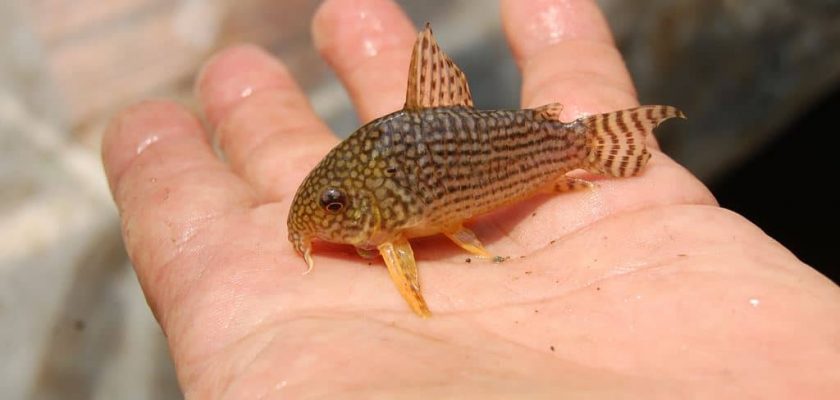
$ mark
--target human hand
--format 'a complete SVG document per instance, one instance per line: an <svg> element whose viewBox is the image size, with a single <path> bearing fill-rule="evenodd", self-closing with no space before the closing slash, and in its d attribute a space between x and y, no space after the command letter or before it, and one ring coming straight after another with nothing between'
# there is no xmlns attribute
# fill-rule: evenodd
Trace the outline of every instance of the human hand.
<svg viewBox="0 0 840 400"><path fill-rule="evenodd" d="M121 214L125 243L149 303L168 338L180 382L188 397L470 398L663 397L829 397L840 391L840 290L740 216L717 207L711 194L689 173L659 151L651 137L653 157L641 177L599 180L597 190L535 198L480 219L471 227L494 253L513 256L506 263L464 262L468 256L442 237L413 240L425 296L435 315L426 321L415 316L399 296L379 259L370 266L349 247L326 246L316 249L317 268L304 277L305 264L288 243L285 223L291 199L302 178L337 141L312 110L284 67L260 50L245 45L223 51L208 63L196 84L205 115L228 161L216 159L197 119L172 102L144 102L116 116L103 141L103 157L110 185ZM523 108L557 101L564 104L564 119L636 106L635 91L595 2L584 0L502 2L504 27L523 76ZM404 98L409 55L417 31L389 0L334 1L322 5L313 24L317 45L346 86L364 123L401 107Z"/></svg>

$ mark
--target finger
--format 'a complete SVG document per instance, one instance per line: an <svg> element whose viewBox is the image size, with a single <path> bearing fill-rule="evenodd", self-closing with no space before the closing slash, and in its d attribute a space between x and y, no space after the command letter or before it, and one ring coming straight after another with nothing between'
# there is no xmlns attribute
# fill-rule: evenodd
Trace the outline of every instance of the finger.
<svg viewBox="0 0 840 400"><path fill-rule="evenodd" d="M361 1L339 0L328 0L317 10L313 23L313 35L316 46L327 61L335 70L347 89L361 119L365 122L400 109L404 104L411 50L417 33L412 24L399 7L390 0L365 0Z"/></svg>
<svg viewBox="0 0 840 400"><path fill-rule="evenodd" d="M125 244L152 306L157 302L159 292L172 290L172 286L147 284L158 277L169 261L183 252L186 244L192 237L219 216L252 205L252 191L215 157L197 120L181 107L171 102L158 101L142 103L127 109L112 120L104 136L102 147L105 171L122 218ZM165 274L176 276L190 275L189 271L169 271Z"/></svg>
<svg viewBox="0 0 840 400"><path fill-rule="evenodd" d="M608 25L595 2L591 0L570 0L529 1L507 0L502 2L502 14L504 27L510 44L523 75L522 106L532 107L553 102L560 102L564 104L563 120L571 120L583 114L598 113L631 107L637 105L636 93L621 55L615 47Z"/></svg>
<svg viewBox="0 0 840 400"><path fill-rule="evenodd" d="M620 53L616 49L607 23L594 0L546 0L534 1L502 0L502 18L507 37L523 75L522 106L531 107L556 102L564 104L562 120L570 121L584 114L595 114L638 106L635 90ZM655 152L647 171L638 179L604 181L598 191L599 211L591 213L571 224L562 220L544 221L547 226L583 226L606 215L662 204L714 204L714 200L705 187L684 169L660 153ZM648 134L646 141L649 148L657 149L655 137ZM550 203L552 207L568 207L568 200Z"/></svg>
<svg viewBox="0 0 840 400"><path fill-rule="evenodd" d="M276 201L293 192L305 175L338 140L315 114L306 98L287 69L278 61L256 46L239 46L222 51L207 63L197 81L197 92L208 120L217 126L215 138L233 170L254 187L261 201Z"/></svg>

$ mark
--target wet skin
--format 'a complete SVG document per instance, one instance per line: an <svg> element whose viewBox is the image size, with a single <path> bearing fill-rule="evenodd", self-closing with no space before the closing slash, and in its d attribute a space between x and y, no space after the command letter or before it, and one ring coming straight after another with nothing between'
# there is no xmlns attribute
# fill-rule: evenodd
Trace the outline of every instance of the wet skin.
<svg viewBox="0 0 840 400"><path fill-rule="evenodd" d="M182 388L192 398L296 398L306 395L347 398L451 396L461 398L557 397L584 393L591 398L675 398L686 394L718 398L830 398L840 390L840 320L840 290L743 218L717 207L710 193L685 170L656 150L644 174L634 178L598 181L599 191L538 198L481 218L472 228L495 253L526 256L499 265L470 262L446 239L427 239L413 245L423 272L425 297L437 314L427 321L406 312L380 262L368 267L351 249L327 247L320 252L322 266L301 277L301 260L288 244L283 223L292 195L305 174L337 141L311 110L286 69L258 49L246 46L228 49L211 60L197 83L203 110L228 158L227 164L218 161L196 119L173 102L144 102L117 115L103 141L103 160L121 216L125 241L145 294L168 339ZM508 2L501 4L505 29L523 75L523 108L561 101L565 118L636 106L633 88L600 14L590 1ZM320 9L313 26L317 45L345 83L364 122L400 107L405 93L405 73L415 30L390 2L372 1L330 1ZM138 145L157 138L138 155Z"/></svg>

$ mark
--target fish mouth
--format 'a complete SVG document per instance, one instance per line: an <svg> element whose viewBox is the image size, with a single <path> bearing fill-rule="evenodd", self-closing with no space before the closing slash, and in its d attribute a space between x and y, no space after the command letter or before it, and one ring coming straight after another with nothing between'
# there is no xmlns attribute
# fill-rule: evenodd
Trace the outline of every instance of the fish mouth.
<svg viewBox="0 0 840 400"><path fill-rule="evenodd" d="M305 235L295 230L290 229L288 233L288 239L292 244L296 252L302 255L306 247L306 243L310 241L309 239L310 235Z"/></svg>
<svg viewBox="0 0 840 400"><path fill-rule="evenodd" d="M313 260L311 256L311 235L302 235L297 232L289 232L289 239L293 246L296 252L303 257L307 265L307 269L304 274L308 274L313 268L314 264Z"/></svg>
<svg viewBox="0 0 840 400"><path fill-rule="evenodd" d="M289 232L289 241L292 243L295 250L299 255L304 255L311 246L311 235L303 235L297 232Z"/></svg>

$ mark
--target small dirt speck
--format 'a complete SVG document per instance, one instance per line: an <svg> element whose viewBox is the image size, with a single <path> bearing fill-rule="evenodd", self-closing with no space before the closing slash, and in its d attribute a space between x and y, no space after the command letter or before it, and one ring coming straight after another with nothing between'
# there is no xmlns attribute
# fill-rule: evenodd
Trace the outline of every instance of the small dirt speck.
<svg viewBox="0 0 840 400"><path fill-rule="evenodd" d="M85 321L80 319L80 320L75 320L73 326L76 331L82 331L86 328L86 324Z"/></svg>
<svg viewBox="0 0 840 400"><path fill-rule="evenodd" d="M550 349L553 353L555 351L555 347L552 345L551 344Z"/></svg>
<svg viewBox="0 0 840 400"><path fill-rule="evenodd" d="M535 308L534 313L539 313L539 311L540 310L536 309Z"/></svg>
<svg viewBox="0 0 840 400"><path fill-rule="evenodd" d="M510 259L510 256L502 257L504 256L496 256L494 257L493 258L493 262L496 263L501 263Z"/></svg>
<svg viewBox="0 0 840 400"><path fill-rule="evenodd" d="M533 271L526 271L523 273L528 274L532 274Z"/></svg>
<svg viewBox="0 0 840 400"><path fill-rule="evenodd" d="M551 239L550 244L552 244L552 245L556 243L556 240L552 240Z"/></svg>
<svg viewBox="0 0 840 400"><path fill-rule="evenodd" d="M687 254L677 254L678 257L687 257Z"/></svg>
<svg viewBox="0 0 840 400"><path fill-rule="evenodd" d="M372 264L372 262L368 261L367 264L369 266L373 265Z"/></svg>
<svg viewBox="0 0 840 400"><path fill-rule="evenodd" d="M471 263L471 258L466 258L465 261L467 263Z"/></svg>
<svg viewBox="0 0 840 400"><path fill-rule="evenodd" d="M600 287L596 287L596 290L599 291L602 289Z"/></svg>
<svg viewBox="0 0 840 400"><path fill-rule="evenodd" d="M533 213L532 213L531 217L536 217L537 214L535 212Z"/></svg>

